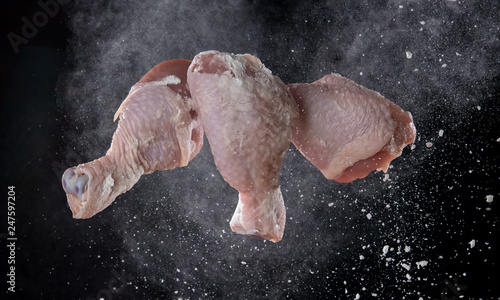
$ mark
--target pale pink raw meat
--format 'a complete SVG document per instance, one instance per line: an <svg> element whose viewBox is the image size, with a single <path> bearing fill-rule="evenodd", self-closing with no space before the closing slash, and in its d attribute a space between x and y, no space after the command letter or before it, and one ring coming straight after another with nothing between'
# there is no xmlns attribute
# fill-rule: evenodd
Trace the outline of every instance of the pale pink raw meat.
<svg viewBox="0 0 500 300"><path fill-rule="evenodd" d="M276 242L282 239L285 222L285 208L279 184L280 169L286 152L289 147L298 113L296 104L282 81L271 73L257 58L250 55L234 55L212 51L197 54L188 70L188 82L193 101L209 143L217 167L224 179L239 192L238 204L230 223L232 230L236 233L260 237Z"/></svg>
<svg viewBox="0 0 500 300"><path fill-rule="evenodd" d="M390 162L401 154L403 148L414 141L416 132L410 113L403 111L400 107L383 97L378 93L363 87L337 74L330 74L310 84L304 83L287 85L299 107L299 119L296 124L296 130L292 141L302 154L323 173L326 178L341 182L349 182L366 176L375 169L387 171Z"/></svg>
<svg viewBox="0 0 500 300"><path fill-rule="evenodd" d="M258 58L248 55L235 55L213 51L199 53L193 60L173 60L162 63L153 68L132 88L114 116L120 120L110 148L104 157L67 169L61 180L74 218L89 218L110 205L118 195L127 191L137 182L142 174L184 166L201 150L205 130L218 169L226 181L239 192L238 204L230 223L232 229L236 233L259 237L277 242L283 238L286 212L279 184L280 167L291 140L302 154L328 178L341 182L349 182L366 176L375 169L387 171L390 162L401 154L404 147L414 141L416 132L411 115L377 93L336 74L327 75L311 84L301 83L286 86L263 65Z"/></svg>
<svg viewBox="0 0 500 300"><path fill-rule="evenodd" d="M116 197L130 189L139 179L141 175L146 174L159 170L166 170L187 165L201 149L203 142L203 132L197 119L196 112L192 110L190 94L187 87L186 76L190 61L181 59L163 62L152 69L136 84L132 88L129 94L115 114L115 120L119 117L118 127L114 134L111 146L105 156L90 162L66 170L62 178L63 187L67 195L68 202L75 218L89 218L101 211L112 203Z"/></svg>

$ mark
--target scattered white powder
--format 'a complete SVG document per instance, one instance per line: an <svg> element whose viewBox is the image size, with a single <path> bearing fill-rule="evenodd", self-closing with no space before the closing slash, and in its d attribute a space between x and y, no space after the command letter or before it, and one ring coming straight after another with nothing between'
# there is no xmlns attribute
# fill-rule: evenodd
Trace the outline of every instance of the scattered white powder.
<svg viewBox="0 0 500 300"><path fill-rule="evenodd" d="M383 254L383 255L387 254L389 250L389 246L387 245L385 245L382 250Z"/></svg>
<svg viewBox="0 0 500 300"><path fill-rule="evenodd" d="M492 195L487 195L486 198L486 202L488 203L492 203L493 201L494 196Z"/></svg>
<svg viewBox="0 0 500 300"><path fill-rule="evenodd" d="M424 267L428 265L428 261L424 260L417 262L416 264L418 268L419 269L421 268L419 267Z"/></svg>
<svg viewBox="0 0 500 300"><path fill-rule="evenodd" d="M407 263L402 263L401 266L408 271L410 270L410 265L406 264Z"/></svg>
<svg viewBox="0 0 500 300"><path fill-rule="evenodd" d="M384 182L388 180L389 178L389 174L386 173L384 176L383 181Z"/></svg>
<svg viewBox="0 0 500 300"><path fill-rule="evenodd" d="M109 174L105 179L103 183L102 194L103 195L107 195L111 194L112 189L114 185L114 181L111 174Z"/></svg>
<svg viewBox="0 0 500 300"><path fill-rule="evenodd" d="M367 219L369 219L369 221L372 217L373 216L369 213L367 214L366 215Z"/></svg>
<svg viewBox="0 0 500 300"><path fill-rule="evenodd" d="M156 85L161 85L174 84L178 84L181 82L180 78L174 75L169 75L158 81L149 82L151 83L149 84Z"/></svg>
<svg viewBox="0 0 500 300"><path fill-rule="evenodd" d="M475 247L475 244L476 242L473 238L469 243L471 249Z"/></svg>
<svg viewBox="0 0 500 300"><path fill-rule="evenodd" d="M440 132L438 133L439 137L442 137L444 133L444 129L443 131L442 129L438 131Z"/></svg>
<svg viewBox="0 0 500 300"><path fill-rule="evenodd" d="M433 143L431 142L427 142L426 144L426 148L427 147L429 148L433 146Z"/></svg>

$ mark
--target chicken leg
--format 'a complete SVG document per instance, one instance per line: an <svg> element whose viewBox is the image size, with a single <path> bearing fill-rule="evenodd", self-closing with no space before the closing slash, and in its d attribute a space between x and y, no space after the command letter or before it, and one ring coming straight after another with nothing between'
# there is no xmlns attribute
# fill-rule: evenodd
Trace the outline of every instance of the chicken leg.
<svg viewBox="0 0 500 300"><path fill-rule="evenodd" d="M89 218L101 211L112 203L117 196L129 190L139 179L141 175L151 173L158 170L166 170L187 165L201 149L203 142L203 132L197 118L196 112L191 109L191 99L186 79L187 69L192 61L178 59L164 62L151 69L132 89L115 114L115 119L120 118L118 127L114 134L111 146L106 155L96 160L67 169L62 176L62 183L74 218Z"/></svg>
<svg viewBox="0 0 500 300"><path fill-rule="evenodd" d="M401 154L403 148L414 141L416 132L410 113L403 111L400 107L383 97L378 93L363 87L337 74L330 74L310 84L304 83L287 85L299 107L299 119L296 124L294 137L292 141L299 151L329 179L344 183L366 176L375 169L387 171L390 162Z"/></svg>
<svg viewBox="0 0 500 300"><path fill-rule="evenodd" d="M230 223L233 231L240 234L255 236L277 242L282 239L285 222L285 208L279 184L280 169L286 152L289 147L298 113L296 104L282 81L271 73L256 57L249 55L234 55L212 51L197 54L188 70L188 82L193 100L193 104L197 111L212 152L217 167L223 177L231 186L239 191L239 201Z"/></svg>

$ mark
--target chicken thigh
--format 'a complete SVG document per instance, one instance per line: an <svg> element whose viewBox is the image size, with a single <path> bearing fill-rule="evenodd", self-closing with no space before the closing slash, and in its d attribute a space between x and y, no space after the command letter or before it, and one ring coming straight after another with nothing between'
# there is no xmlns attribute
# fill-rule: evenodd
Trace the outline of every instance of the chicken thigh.
<svg viewBox="0 0 500 300"><path fill-rule="evenodd" d="M390 162L401 154L403 148L414 141L416 132L410 113L403 111L400 107L383 97L378 93L363 87L337 74L330 74L310 84L301 83L288 85L290 91L299 107L299 118L296 124L294 137L292 141L302 154L323 173L325 177L343 183L350 182L358 178L363 178L375 169L387 171Z"/></svg>
<svg viewBox="0 0 500 300"><path fill-rule="evenodd" d="M286 85L262 64L259 59L248 54L236 55L214 51L199 53L192 61L179 59L164 62L154 67L134 85L113 118L119 120L111 145L105 156L90 162L67 169L62 176L62 183L74 218L90 218L110 205L117 196L131 189L143 174L185 166L197 155L203 144L203 133L207 136L216 166L225 180L239 192L238 203L230 223L231 229L236 233L260 237L277 243L283 236L286 213L279 182L281 165L291 141L300 152L328 178L340 182L349 182L366 176L375 169L387 171L390 162L401 154L404 147L414 141L416 133L411 114L378 94L336 74L330 74L310 84L304 83Z"/></svg>
<svg viewBox="0 0 500 300"><path fill-rule="evenodd" d="M212 152L217 167L224 179L239 192L239 200L230 224L233 231L240 234L255 236L277 242L282 239L285 222L285 208L279 184L280 169L286 152L289 147L298 113L296 104L283 82L269 71L256 57L249 55L234 55L208 50L197 55L189 68L187 78L193 101L193 105L197 111Z"/></svg>
<svg viewBox="0 0 500 300"><path fill-rule="evenodd" d="M191 61L178 59L164 62L154 67L137 83L133 87L115 115L115 120L119 117L118 127L114 134L111 146L106 155L96 160L67 169L62 176L62 183L74 218L89 218L101 211L112 203L117 196L129 190L139 179L141 175L151 173L158 170L166 170L187 165L201 149L203 142L203 133L195 112L191 108L191 99L187 84L186 74Z"/></svg>

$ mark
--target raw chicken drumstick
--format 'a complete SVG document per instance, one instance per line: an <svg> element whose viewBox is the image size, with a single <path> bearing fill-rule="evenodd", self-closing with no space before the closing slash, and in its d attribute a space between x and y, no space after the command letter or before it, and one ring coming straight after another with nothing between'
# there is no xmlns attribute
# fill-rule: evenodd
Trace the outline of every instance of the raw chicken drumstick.
<svg viewBox="0 0 500 300"><path fill-rule="evenodd" d="M116 197L130 189L143 174L185 166L201 149L205 131L218 169L226 181L239 192L239 200L230 224L235 233L261 237L276 242L282 239L285 222L285 208L279 185L280 168L291 140L302 154L328 178L341 182L349 182L364 177L376 169L386 171L390 162L401 154L403 148L414 141L416 132L410 114L377 93L336 74L327 75L311 84L301 83L286 86L263 65L258 58L248 55L234 55L212 51L199 53L192 61L178 59L162 63L153 68L134 86L115 114L115 119L120 118L111 146L106 155L96 160L67 169L61 178L74 218L89 218L109 206Z"/></svg>
<svg viewBox="0 0 500 300"><path fill-rule="evenodd" d="M401 154L403 148L414 141L416 132L410 113L403 111L400 107L383 97L378 93L363 87L339 75L330 74L310 84L303 83L287 85L299 107L299 117L292 142L306 158L322 172L326 178L344 183L353 181L358 178L363 178L375 169L387 171L390 162Z"/></svg>
<svg viewBox="0 0 500 300"><path fill-rule="evenodd" d="M187 165L201 149L203 142L203 132L194 111L191 107L191 99L186 80L187 70L191 62L187 60L178 59L164 62L154 67L137 83L133 86L129 94L115 114L115 120L119 117L118 127L114 134L111 146L106 155L96 160L67 169L62 176L62 183L74 218L89 218L101 211L112 203L117 196L129 190L139 179L141 175L151 173L158 170L166 170Z"/></svg>
<svg viewBox="0 0 500 300"><path fill-rule="evenodd" d="M282 162L291 140L295 121L298 115L297 106L286 87L278 77L274 76L257 58L250 55L234 55L212 51L197 54L189 68L187 78L193 101L209 143L217 167L224 179L239 192L239 200L230 224L233 231L240 234L260 237L276 242L280 241L283 235L285 220L285 208L279 184L279 175Z"/></svg>

